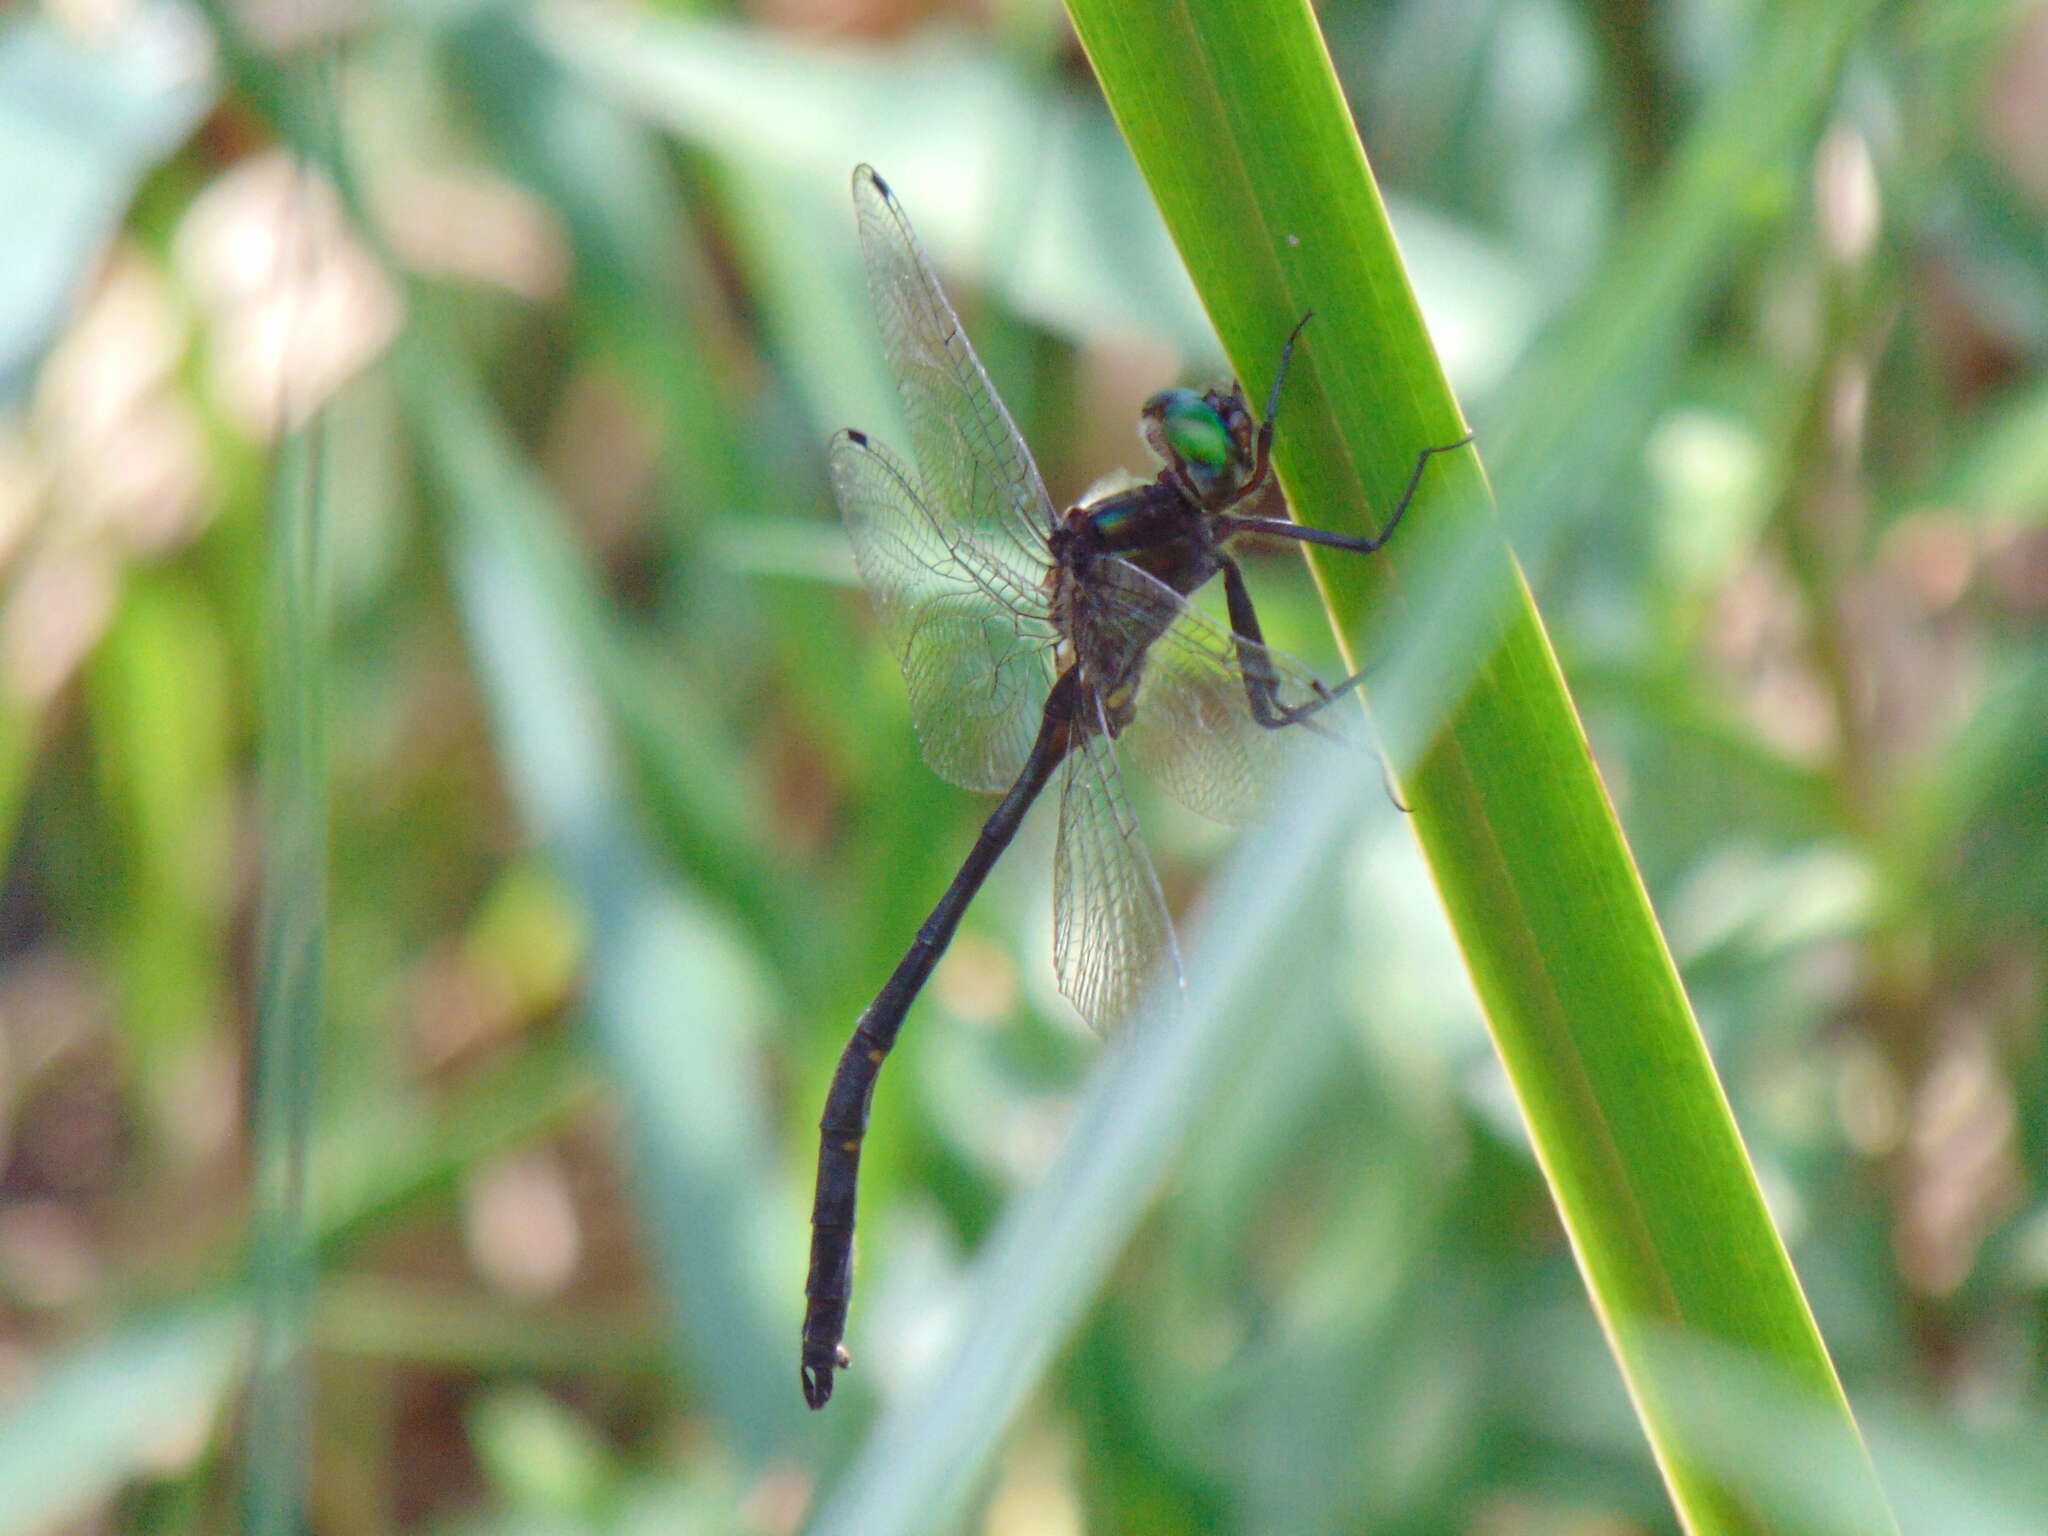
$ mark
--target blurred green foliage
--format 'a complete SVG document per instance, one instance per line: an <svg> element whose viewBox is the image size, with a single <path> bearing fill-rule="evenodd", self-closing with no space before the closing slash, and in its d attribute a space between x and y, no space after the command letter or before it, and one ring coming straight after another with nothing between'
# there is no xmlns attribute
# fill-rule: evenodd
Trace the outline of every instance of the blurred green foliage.
<svg viewBox="0 0 2048 1536"><path fill-rule="evenodd" d="M816 1109L845 1032L967 847L986 806L927 772L822 485L819 449L838 425L895 429L845 209L847 170L870 159L899 187L1059 498L1142 456L1128 426L1144 394L1219 367L1190 290L1056 11L1021 3L970 16L856 3L718 13L481 4L336 12L254 7L235 50L178 4L0 17L0 940L1 1529L234 1530L243 1436L235 1372L261 959L259 745L293 700L324 699L330 832L309 1222L320 1265L308 1457L319 1531L798 1530L853 1461L884 1397L904 1405L1005 1317L966 1272L1012 1197L1077 1164L1156 1206L1045 1362L991 1461L963 1450L944 1500L890 1504L922 1448L879 1434L844 1505L892 1529L1584 1532L1671 1529L1668 1509L1521 1135L1407 831L1383 805L1248 838L1188 945L1234 967L1227 1092L1196 1094L1159 1041L1095 1058L1049 984L1048 827L1028 826L917 1012L880 1095L866 1170L855 1370L828 1414L802 1410L795 1351ZM1689 232L1619 234L1673 186L1691 130L1751 64L1764 7L1695 0L1382 0L1319 13L1443 352L1481 438L1543 411L1545 339L1626 315L1645 352L1525 552L1596 751L1794 1257L1907 1528L1944 1534L2048 1529L2041 1465L2048 1091L2041 1041L2048 925L2048 7L1930 0L1873 7L1797 178L1708 165L1744 237L1698 292L1650 281ZM315 416L327 646L261 700L285 616L264 574L278 431ZM1226 839L1148 798L1139 807L1171 898L1191 913ZM1327 668L1330 646L1305 573L1278 557L1254 572L1276 641ZM277 142L333 127L352 171L337 198L286 176ZM1089 1252L1078 1217L1046 1265Z"/></svg>

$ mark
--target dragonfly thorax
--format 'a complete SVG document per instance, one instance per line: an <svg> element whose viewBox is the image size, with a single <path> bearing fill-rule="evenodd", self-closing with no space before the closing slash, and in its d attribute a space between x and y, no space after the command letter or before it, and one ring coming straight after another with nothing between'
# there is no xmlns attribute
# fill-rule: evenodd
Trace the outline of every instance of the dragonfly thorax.
<svg viewBox="0 0 2048 1536"><path fill-rule="evenodd" d="M1181 613L1181 599L1204 584L1221 567L1221 558L1204 512L1167 473L1157 479L1069 509L1048 541L1052 564L1046 578L1049 616L1057 633L1056 664L1062 670L1077 668L1086 695L1095 704L1093 728L1113 737L1130 721L1147 652Z"/></svg>

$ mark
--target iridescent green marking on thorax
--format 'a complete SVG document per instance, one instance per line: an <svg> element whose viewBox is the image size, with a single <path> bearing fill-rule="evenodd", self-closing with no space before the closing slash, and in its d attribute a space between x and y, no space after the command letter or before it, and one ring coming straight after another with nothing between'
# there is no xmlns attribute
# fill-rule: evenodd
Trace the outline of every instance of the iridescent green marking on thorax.
<svg viewBox="0 0 2048 1536"><path fill-rule="evenodd" d="M1091 513L1090 520L1106 548L1115 549L1127 538L1135 518L1134 509L1127 505L1113 504L1104 510Z"/></svg>

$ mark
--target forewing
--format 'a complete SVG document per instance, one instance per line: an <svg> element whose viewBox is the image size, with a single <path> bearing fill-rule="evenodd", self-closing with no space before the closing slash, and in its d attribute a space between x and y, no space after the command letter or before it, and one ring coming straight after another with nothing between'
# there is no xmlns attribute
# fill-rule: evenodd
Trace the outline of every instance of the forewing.
<svg viewBox="0 0 2048 1536"><path fill-rule="evenodd" d="M1107 1034L1131 1012L1157 967L1164 966L1177 983L1181 966L1163 894L1122 789L1113 747L1099 728L1075 727L1082 736L1069 752L1063 770L1055 870L1054 958L1059 987L1093 1028Z"/></svg>
<svg viewBox="0 0 2048 1536"><path fill-rule="evenodd" d="M1035 463L975 354L902 209L880 177L864 164L854 174L853 196L870 291L888 361L896 377L922 482L938 507L989 548L1042 567L1046 559L1045 543L1053 526L1053 510Z"/></svg>
<svg viewBox="0 0 2048 1536"><path fill-rule="evenodd" d="M941 776L970 789L997 793L1010 787L1030 750L1050 684L1052 628L1044 617L1038 577L984 547L935 511L907 466L864 434L841 432L828 453L829 472L861 573L904 672L911 708L927 762Z"/></svg>
<svg viewBox="0 0 2048 1536"><path fill-rule="evenodd" d="M1245 672L1270 677L1279 709L1316 709L1323 698L1312 675L1290 658L1237 636L1202 615L1177 594L1138 569L1116 561L1098 569L1096 609L1113 622L1119 611L1157 634L1141 663L1132 719L1119 738L1148 774L1185 806L1206 817L1236 826L1254 819L1288 766L1303 754L1328 749L1342 727L1355 722L1356 704L1342 702L1316 712L1304 723L1267 727L1252 713Z"/></svg>

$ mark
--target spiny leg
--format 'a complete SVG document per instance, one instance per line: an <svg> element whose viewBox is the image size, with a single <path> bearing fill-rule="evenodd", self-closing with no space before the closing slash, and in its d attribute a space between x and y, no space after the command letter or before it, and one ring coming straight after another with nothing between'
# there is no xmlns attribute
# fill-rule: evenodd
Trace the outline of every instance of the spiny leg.
<svg viewBox="0 0 2048 1536"><path fill-rule="evenodd" d="M1306 311L1286 339L1281 350L1280 360L1266 404L1262 424L1269 432L1276 417L1285 377L1288 371L1296 342L1302 331L1313 317L1313 311Z"/></svg>
<svg viewBox="0 0 2048 1536"><path fill-rule="evenodd" d="M1258 647L1255 654L1238 648L1251 711L1258 723L1270 729L1297 724L1310 724L1310 717L1363 684L1366 675L1362 670L1331 688L1316 682L1316 699L1308 705L1285 706L1277 699L1277 680L1264 650L1263 638L1248 587L1236 562L1220 552L1233 632ZM1305 527L1288 519L1226 517L1219 520L1219 542L1241 532L1259 532L1362 554L1375 553L1386 545L1415 496L1430 458L1468 445L1474 437L1469 432L1455 442L1422 449L1395 509L1378 534L1367 538ZM1261 438L1262 455L1268 442L1281 379L1276 380ZM1282 379L1299 325L1283 350ZM1389 778L1389 790L1397 806L1406 809Z"/></svg>
<svg viewBox="0 0 2048 1536"><path fill-rule="evenodd" d="M1278 697L1279 679L1263 640L1262 629L1241 567L1230 557L1219 553L1232 632L1251 714L1257 723L1270 730L1300 724L1325 735L1334 735L1312 724L1311 718L1364 681L1361 673L1332 689L1316 681L1314 701L1299 705L1285 705Z"/></svg>
<svg viewBox="0 0 2048 1536"><path fill-rule="evenodd" d="M1389 541L1415 496L1427 464L1433 456L1463 448L1474 440L1470 432L1455 442L1426 448L1419 452L1412 472L1394 511L1377 534L1369 537L1343 534L1304 526L1285 518L1230 517L1220 520L1219 537L1226 538L1241 532L1261 533L1359 554L1375 554Z"/></svg>
<svg viewBox="0 0 2048 1536"><path fill-rule="evenodd" d="M1236 562L1225 557L1224 572L1227 599L1251 712L1256 722L1270 730L1298 725L1340 743L1342 738L1315 723L1311 718L1360 686L1367 675L1362 670L1334 687L1314 681L1315 699L1305 705L1287 706L1277 700L1278 679L1272 669L1246 583ZM1383 752L1378 754L1386 792L1394 807L1405 815L1410 811L1395 782L1391 766ZM1255 649L1248 652L1248 641Z"/></svg>
<svg viewBox="0 0 2048 1536"><path fill-rule="evenodd" d="M1238 500L1246 499L1263 489L1271 474L1270 455L1282 390L1297 339L1313 315L1313 310L1304 313L1283 344L1279 363L1266 403L1256 442L1253 467Z"/></svg>

